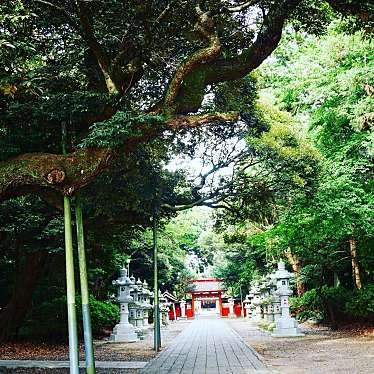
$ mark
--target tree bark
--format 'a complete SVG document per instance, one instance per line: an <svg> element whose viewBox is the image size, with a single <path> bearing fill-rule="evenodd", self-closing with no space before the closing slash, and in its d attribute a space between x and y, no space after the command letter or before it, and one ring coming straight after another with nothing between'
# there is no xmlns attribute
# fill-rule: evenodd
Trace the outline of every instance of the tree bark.
<svg viewBox="0 0 374 374"><path fill-rule="evenodd" d="M305 283L301 280L301 276L300 276L302 268L301 259L296 255L292 254L290 250L286 250L288 251L285 251L285 255L291 266L295 274L297 291L297 295L300 297L301 296L305 293Z"/></svg>
<svg viewBox="0 0 374 374"><path fill-rule="evenodd" d="M361 275L360 268L357 255L357 243L355 237L352 235L349 239L349 243L350 251L352 266L352 275L354 284L357 289L361 289L362 288Z"/></svg>
<svg viewBox="0 0 374 374"><path fill-rule="evenodd" d="M17 332L29 310L33 294L43 273L48 256L46 255L45 251L38 251L26 254L24 261L24 266L22 267L20 272L17 272L13 293L8 303L0 313L0 342L11 339L14 333Z"/></svg>
<svg viewBox="0 0 374 374"><path fill-rule="evenodd" d="M66 195L71 195L78 189L83 187L88 184L107 168L114 154L113 150L101 148L89 148L87 149L82 149L67 155L60 155L44 153L36 153L24 154L8 160L0 162L0 201L32 192L42 192L46 190L54 190Z"/></svg>

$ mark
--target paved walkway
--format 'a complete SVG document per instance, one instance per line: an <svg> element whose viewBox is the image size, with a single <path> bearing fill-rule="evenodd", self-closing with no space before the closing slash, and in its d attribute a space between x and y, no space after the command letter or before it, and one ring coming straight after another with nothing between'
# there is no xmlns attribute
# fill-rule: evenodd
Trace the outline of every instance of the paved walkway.
<svg viewBox="0 0 374 374"><path fill-rule="evenodd" d="M161 374L165 373L180 374L213 374L230 373L234 374L245 373L275 373L266 367L254 350L248 346L236 332L226 323L224 319L214 318L204 318L194 320L161 354L147 364L141 373L148 374Z"/></svg>

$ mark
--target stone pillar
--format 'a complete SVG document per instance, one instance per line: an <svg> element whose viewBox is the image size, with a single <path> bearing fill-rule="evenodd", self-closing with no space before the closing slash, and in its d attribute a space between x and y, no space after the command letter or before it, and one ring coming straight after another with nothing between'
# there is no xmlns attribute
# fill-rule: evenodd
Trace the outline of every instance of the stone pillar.
<svg viewBox="0 0 374 374"><path fill-rule="evenodd" d="M234 307L234 300L231 296L228 300L229 306L229 313L228 317L231 318L235 318Z"/></svg>
<svg viewBox="0 0 374 374"><path fill-rule="evenodd" d="M169 314L171 303L167 302L165 303L166 313L166 324L169 325L170 323L170 318Z"/></svg>
<svg viewBox="0 0 374 374"><path fill-rule="evenodd" d="M277 319L276 323L276 327L273 332L272 336L276 337L299 336L303 336L298 327L298 324L296 320L290 316L289 309L289 305L288 301L289 297L292 293L292 291L289 287L289 280L293 275L285 269L285 264L282 260L278 264L278 269L275 274L277 281L277 289L275 294L279 296L280 300L281 316Z"/></svg>
<svg viewBox="0 0 374 374"><path fill-rule="evenodd" d="M186 302L183 298L180 302L181 316L180 318L182 319L186 319L187 318L186 315Z"/></svg>
<svg viewBox="0 0 374 374"><path fill-rule="evenodd" d="M174 318L174 322L176 322L178 319L176 312L175 303L174 301L172 304Z"/></svg>
<svg viewBox="0 0 374 374"><path fill-rule="evenodd" d="M218 297L216 300L215 309L215 313L218 315L220 315L220 302Z"/></svg>
<svg viewBox="0 0 374 374"><path fill-rule="evenodd" d="M130 290L131 282L127 275L127 271L125 267L123 267L120 272L120 278L112 282L114 285L118 286L118 293L117 300L120 304L120 321L114 328L112 333L110 337L110 341L117 342L136 342L138 339L133 325L129 323L129 313L128 304L133 300L130 294Z"/></svg>
<svg viewBox="0 0 374 374"><path fill-rule="evenodd" d="M160 325L165 327L167 326L166 313L166 298L162 295L161 291L159 291L159 295L160 313Z"/></svg>
<svg viewBox="0 0 374 374"><path fill-rule="evenodd" d="M244 307L244 308L246 312L246 318L249 319L251 318L251 308L250 304L251 304L250 296L249 293L243 301Z"/></svg>

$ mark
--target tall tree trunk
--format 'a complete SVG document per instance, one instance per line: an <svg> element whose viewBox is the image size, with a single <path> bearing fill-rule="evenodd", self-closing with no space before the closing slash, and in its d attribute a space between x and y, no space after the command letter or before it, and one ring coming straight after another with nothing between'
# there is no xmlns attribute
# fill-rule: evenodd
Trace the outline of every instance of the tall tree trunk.
<svg viewBox="0 0 374 374"><path fill-rule="evenodd" d="M300 258L296 255L291 253L289 249L284 252L284 253L287 259L291 265L292 269L295 274L297 291L297 295L300 297L301 296L305 293L305 285L300 276L301 272L302 266Z"/></svg>
<svg viewBox="0 0 374 374"><path fill-rule="evenodd" d="M350 251L352 266L352 275L354 284L356 288L361 289L362 286L360 269L358 260L357 255L357 243L355 237L352 235L349 239L349 243Z"/></svg>
<svg viewBox="0 0 374 374"><path fill-rule="evenodd" d="M11 338L14 332L18 331L26 315L30 308L33 294L42 275L47 258L45 251L39 251L30 253L25 256L24 266L20 267L21 271L16 274L16 281L14 287L13 293L8 303L0 313L0 342L8 340Z"/></svg>

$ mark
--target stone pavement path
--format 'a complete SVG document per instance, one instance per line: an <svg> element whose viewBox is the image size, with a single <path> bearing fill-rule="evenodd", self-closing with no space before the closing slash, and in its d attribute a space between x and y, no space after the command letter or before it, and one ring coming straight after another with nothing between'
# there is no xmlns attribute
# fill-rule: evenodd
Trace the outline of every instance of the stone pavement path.
<svg viewBox="0 0 374 374"><path fill-rule="evenodd" d="M226 323L224 319L216 318L203 318L196 319L184 330L175 339L161 354L147 364L141 373L146 374L161 374L165 373L180 374L213 374L230 373L234 374L245 373L275 373L275 371L268 369L254 350L248 346L236 332Z"/></svg>

